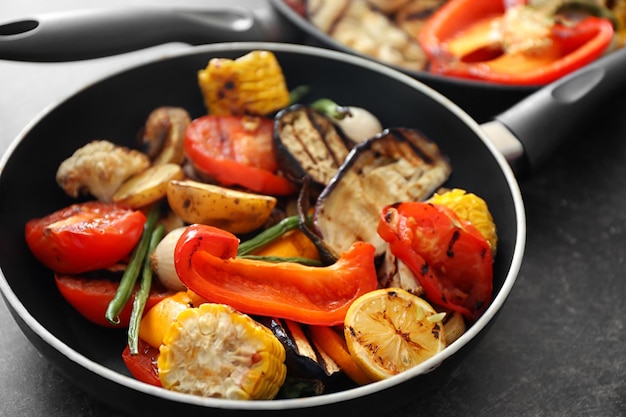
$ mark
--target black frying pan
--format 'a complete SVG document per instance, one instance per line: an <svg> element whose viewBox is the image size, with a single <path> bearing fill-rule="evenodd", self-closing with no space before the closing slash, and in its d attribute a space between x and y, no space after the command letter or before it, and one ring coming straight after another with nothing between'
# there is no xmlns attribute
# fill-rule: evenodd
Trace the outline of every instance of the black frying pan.
<svg viewBox="0 0 626 417"><path fill-rule="evenodd" d="M0 59L39 62L72 61L112 55L171 42L181 42L193 45L218 42L247 41L296 42L322 46L370 58L356 52L323 33L295 12L281 0L271 0L268 5L251 8L232 6L210 6L199 8L128 7L122 8L90 9L44 14L0 23ZM508 108L538 88L533 86L511 86L442 76L422 71L411 71L396 67L395 68L425 83L452 100L475 119L481 122Z"/></svg>
<svg viewBox="0 0 626 417"><path fill-rule="evenodd" d="M513 170L479 125L450 101L414 79L380 64L347 54L303 46L263 43L213 44L139 66L111 76L77 93L43 114L11 146L0 163L0 291L17 323L35 347L72 381L106 403L135 415L209 412L213 415L278 414L318 415L324 412L370 415L402 404L445 380L490 327L513 287L522 261L525 242L525 219L524 208ZM385 126L417 127L438 143L451 160L454 171L447 185L471 190L486 199L499 230L499 246L494 268L494 301L483 316L456 342L434 358L407 372L383 381L339 393L306 399L262 402L244 402L202 398L171 392L141 383L129 376L120 355L126 341L126 332L99 328L87 322L67 304L57 292L51 273L39 264L29 252L23 238L23 228L26 221L46 214L71 203L55 183L54 177L58 164L80 146L95 138L105 138L131 147L137 131L151 110L160 105L184 106L194 117L205 113L195 74L213 57L238 57L253 49L269 49L275 52L285 72L289 86L310 85L313 89L310 98L330 97L342 103L368 108L379 116ZM620 61L626 60L626 54L616 54L540 92L533 100L546 102L557 108L580 112L582 102L593 104L606 97L607 87L617 78ZM550 120L532 115L533 101L525 101L499 119L536 139L550 139L548 133L537 138L535 133L558 116L549 116ZM522 146L513 139L509 160L531 165L551 148L528 140ZM498 122L494 122L487 130L498 130Z"/></svg>
<svg viewBox="0 0 626 417"><path fill-rule="evenodd" d="M521 86L497 84L484 81L456 78L439 75L424 71L409 70L395 65L386 63L390 66L413 77L435 89L452 100L476 120L482 122L507 109L539 88L538 86ZM320 30L289 6L285 0L269 0L273 7L283 16L297 28L308 36L307 43L330 48L371 59L373 59L336 40L331 36Z"/></svg>

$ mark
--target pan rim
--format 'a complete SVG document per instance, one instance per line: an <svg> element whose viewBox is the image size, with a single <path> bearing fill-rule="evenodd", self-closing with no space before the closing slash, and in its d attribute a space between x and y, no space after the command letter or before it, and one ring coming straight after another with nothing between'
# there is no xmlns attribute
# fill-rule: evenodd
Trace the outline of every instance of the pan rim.
<svg viewBox="0 0 626 417"><path fill-rule="evenodd" d="M318 56L360 66L396 79L439 102L470 128L489 150L498 164L509 187L516 212L517 230L511 264L499 292L483 315L458 340L436 356L411 369L391 378L348 390L316 397L255 402L207 398L174 392L151 386L95 362L70 347L55 336L31 315L11 288L0 265L0 291L9 308L46 344L78 366L111 382L132 390L169 401L207 408L250 411L294 410L327 405L360 398L393 387L418 376L432 371L476 337L493 319L511 292L521 267L526 239L526 218L520 188L510 166L472 118L453 102L421 82L399 71L377 62L351 54L310 46L268 42L231 42L205 45L152 57L111 72L47 107L25 127L17 137L12 141L0 160L0 175L18 145L32 128L63 103L93 85L124 72L165 59L170 59L190 55L242 50L267 49L275 51Z"/></svg>

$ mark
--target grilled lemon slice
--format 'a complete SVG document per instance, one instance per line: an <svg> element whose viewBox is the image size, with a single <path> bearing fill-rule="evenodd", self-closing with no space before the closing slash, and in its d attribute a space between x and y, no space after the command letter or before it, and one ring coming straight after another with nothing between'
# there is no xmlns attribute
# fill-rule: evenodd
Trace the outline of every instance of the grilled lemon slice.
<svg viewBox="0 0 626 417"><path fill-rule="evenodd" d="M431 305L423 299L399 288L387 288L377 290L364 294L353 303L347 312L344 324L344 331L348 349L354 360L368 376L376 380L388 378L411 368L440 352L446 346L443 326L441 322L443 314L437 313Z"/></svg>

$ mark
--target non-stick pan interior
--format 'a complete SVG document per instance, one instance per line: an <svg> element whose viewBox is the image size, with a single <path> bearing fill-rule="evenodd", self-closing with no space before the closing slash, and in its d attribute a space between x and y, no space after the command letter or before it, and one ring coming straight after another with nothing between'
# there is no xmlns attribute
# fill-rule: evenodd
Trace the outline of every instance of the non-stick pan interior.
<svg viewBox="0 0 626 417"><path fill-rule="evenodd" d="M47 352L67 347L85 358L123 375L129 375L120 357L125 344L125 331L99 328L87 322L65 303L56 290L51 273L39 264L28 250L23 235L26 220L44 215L75 202L64 194L55 182L55 173L59 163L79 147L94 139L106 139L132 147L137 133L151 110L162 105L183 106L195 117L206 113L195 76L211 57L239 57L251 49L273 48L286 76L290 89L304 84L311 88L304 101L326 96L344 104L365 107L376 113L387 127L416 127L437 143L451 159L453 173L447 186L467 189L483 197L489 205L497 225L500 238L494 273L496 293L517 274L520 236L525 227L517 223L523 210L515 181L503 162L477 135L477 125L455 107L408 77L386 68L360 59L318 49L264 44L232 44L203 47L194 52L159 60L112 76L86 88L47 112L28 129L5 157L0 179L0 265L10 293L9 306L29 337L44 341L38 347ZM85 374L72 375L78 366L62 369L70 378L80 382ZM63 363L74 361L66 352L62 352ZM54 347L49 349L50 340L54 340ZM97 380L108 378L99 374Z"/></svg>

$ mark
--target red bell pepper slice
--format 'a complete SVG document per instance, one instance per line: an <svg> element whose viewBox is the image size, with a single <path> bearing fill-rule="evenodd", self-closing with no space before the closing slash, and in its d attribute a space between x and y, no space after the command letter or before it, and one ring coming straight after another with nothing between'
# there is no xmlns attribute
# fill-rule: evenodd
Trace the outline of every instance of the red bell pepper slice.
<svg viewBox="0 0 626 417"><path fill-rule="evenodd" d="M425 291L425 298L431 302L461 313L470 321L475 321L488 306L491 301L493 282L493 257L488 242L472 224L459 218L453 211L444 206L420 202L408 202L387 206L383 209L379 220L378 233L389 245L392 253L409 268Z"/></svg>
<svg viewBox="0 0 626 417"><path fill-rule="evenodd" d="M184 143L185 152L192 165L198 170L210 176L225 186L239 185L256 192L272 195L288 195L294 193L297 189L294 184L277 173L278 165L274 150L273 139L273 122L270 118L246 116L228 116L208 115L193 120L188 127Z"/></svg>
<svg viewBox="0 0 626 417"><path fill-rule="evenodd" d="M237 258L238 238L231 233L211 226L193 225L188 227L177 243L174 256L176 270L182 282L191 290L208 301L227 304L240 311L249 314L279 317L303 323L327 326L341 324L349 307L356 298L377 288L377 277L374 263L375 249L370 243L360 242L353 245L351 249L343 253L335 264L324 267L313 267L289 262L275 263Z"/></svg>
<svg viewBox="0 0 626 417"><path fill-rule="evenodd" d="M420 32L419 41L430 61L430 71L442 75L481 80L502 84L525 85L542 85L553 81L593 61L603 54L612 41L614 33L613 25L607 18L587 17L572 27L554 23L551 30L550 44L543 49L527 53L521 51L509 53L487 43L473 52L465 51L459 57L460 51L453 51L452 45L468 33L470 29L483 25L488 30L490 22L503 16L505 12L505 0L450 0L434 13ZM516 0L518 4L524 2Z"/></svg>

